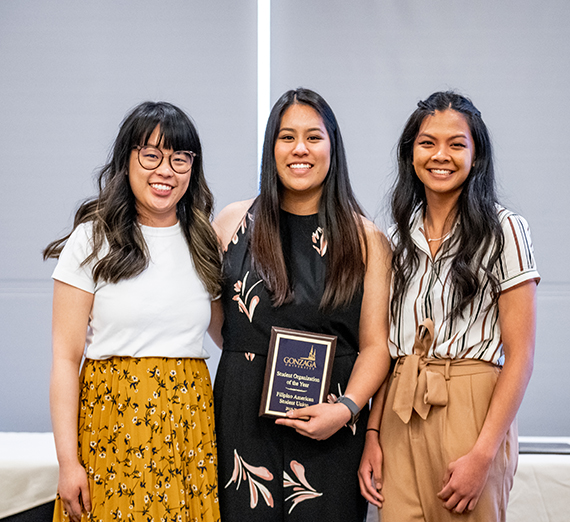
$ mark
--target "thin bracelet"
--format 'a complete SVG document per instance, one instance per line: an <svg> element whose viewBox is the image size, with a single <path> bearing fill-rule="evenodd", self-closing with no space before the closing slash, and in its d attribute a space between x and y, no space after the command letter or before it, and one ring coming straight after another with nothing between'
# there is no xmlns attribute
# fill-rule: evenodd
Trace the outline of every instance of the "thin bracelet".
<svg viewBox="0 0 570 522"><path fill-rule="evenodd" d="M370 431L374 431L378 433L379 433L379 430L374 428L368 428L367 427L366 432Z"/></svg>

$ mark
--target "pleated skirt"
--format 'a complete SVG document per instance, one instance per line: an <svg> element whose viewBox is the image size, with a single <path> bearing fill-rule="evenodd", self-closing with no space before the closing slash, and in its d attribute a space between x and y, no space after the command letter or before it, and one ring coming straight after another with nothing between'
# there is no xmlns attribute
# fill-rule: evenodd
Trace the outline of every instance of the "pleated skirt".
<svg viewBox="0 0 570 522"><path fill-rule="evenodd" d="M78 451L80 461L87 471L93 510L81 520L107 521L116 520L180 522L219 521L216 444L214 430L213 400L210 375L203 359L144 358L114 357L106 360L86 360L81 373L78 433ZM69 521L58 496L53 521Z"/></svg>

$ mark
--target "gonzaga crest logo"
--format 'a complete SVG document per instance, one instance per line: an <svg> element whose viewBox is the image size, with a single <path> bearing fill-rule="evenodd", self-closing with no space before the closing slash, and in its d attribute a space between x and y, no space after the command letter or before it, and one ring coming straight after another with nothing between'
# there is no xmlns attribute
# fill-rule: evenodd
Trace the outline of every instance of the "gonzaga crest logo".
<svg viewBox="0 0 570 522"><path fill-rule="evenodd" d="M316 354L315 349L313 345L311 345L311 348L307 357L301 357L297 358L291 357L284 357L283 361L285 365L291 367L301 369L309 369L314 370L317 368L316 361Z"/></svg>

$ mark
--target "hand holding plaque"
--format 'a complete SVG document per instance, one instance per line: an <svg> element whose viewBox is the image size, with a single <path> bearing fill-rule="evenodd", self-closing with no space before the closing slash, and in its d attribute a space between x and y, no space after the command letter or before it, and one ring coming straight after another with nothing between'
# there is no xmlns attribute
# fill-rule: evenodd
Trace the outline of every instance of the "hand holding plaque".
<svg viewBox="0 0 570 522"><path fill-rule="evenodd" d="M272 332L266 367L264 384L259 415L275 418L286 417L286 411L314 405L324 402L328 393L336 345L336 336L307 332L276 327L272 327Z"/></svg>

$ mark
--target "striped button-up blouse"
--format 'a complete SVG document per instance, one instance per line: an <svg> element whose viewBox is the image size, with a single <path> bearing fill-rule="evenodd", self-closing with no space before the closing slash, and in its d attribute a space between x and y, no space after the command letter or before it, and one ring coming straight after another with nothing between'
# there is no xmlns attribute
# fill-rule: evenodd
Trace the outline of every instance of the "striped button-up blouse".
<svg viewBox="0 0 570 522"><path fill-rule="evenodd" d="M432 258L428 242L423 233L423 213L419 209L413 218L411 230L419 259L418 269L409 285L404 301L397 317L392 318L390 336L390 351L393 358L411 354L418 326L427 318L432 319L435 326L434 341L427 356L431 358L469 358L498 363L502 355L502 343L497 304L491 306L491 285L481 276L482 283L480 292L465 311L463 317L451 319L450 315L453 292L450 283L451 255L442 256L441 250ZM494 269L503 291L530 280L540 281L540 276L536 268L529 228L525 219L501 207L496 207L505 238L503 252ZM451 241L458 228L457 224L445 241ZM392 243L398 240L393 230L391 236Z"/></svg>

